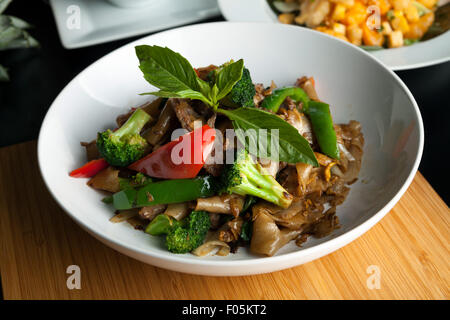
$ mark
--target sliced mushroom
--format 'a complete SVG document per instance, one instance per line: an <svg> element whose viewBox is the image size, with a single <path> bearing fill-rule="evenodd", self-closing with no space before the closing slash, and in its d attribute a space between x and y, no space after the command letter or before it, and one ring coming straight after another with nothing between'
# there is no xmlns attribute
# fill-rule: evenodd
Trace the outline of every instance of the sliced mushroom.
<svg viewBox="0 0 450 320"><path fill-rule="evenodd" d="M107 191L114 193L120 191L119 176L119 171L110 166L96 174L96 175L87 182L88 185L96 189Z"/></svg>
<svg viewBox="0 0 450 320"><path fill-rule="evenodd" d="M165 210L167 205L163 204L160 204L156 205L143 207L139 210L139 214L143 219L152 220L159 214L163 213Z"/></svg>
<svg viewBox="0 0 450 320"><path fill-rule="evenodd" d="M174 218L177 220L180 220L187 216L190 211L188 202L182 202L184 203L180 203L168 204L166 209L163 213Z"/></svg>
<svg viewBox="0 0 450 320"><path fill-rule="evenodd" d="M96 140L94 140L90 142L80 142L81 146L85 147L87 159L89 161L101 158L97 147Z"/></svg>
<svg viewBox="0 0 450 320"><path fill-rule="evenodd" d="M237 241L239 238L244 220L240 217L236 217L236 218L232 220L225 223L219 230L219 240L227 243Z"/></svg>
<svg viewBox="0 0 450 320"><path fill-rule="evenodd" d="M213 212L211 213L231 214L237 217L243 208L245 200L242 196L234 194L225 194L227 195L215 196L207 198L197 198L197 204L195 210L202 211Z"/></svg>
<svg viewBox="0 0 450 320"><path fill-rule="evenodd" d="M191 252L195 255L201 257L212 254L216 254L221 256L225 256L229 254L231 249L229 245L224 242L219 240L219 231L209 232L203 244Z"/></svg>

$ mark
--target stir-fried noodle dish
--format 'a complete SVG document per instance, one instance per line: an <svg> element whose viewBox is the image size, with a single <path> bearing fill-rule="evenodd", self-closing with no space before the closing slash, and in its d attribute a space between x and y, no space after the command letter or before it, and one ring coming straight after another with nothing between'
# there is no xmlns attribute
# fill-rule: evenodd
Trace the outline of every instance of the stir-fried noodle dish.
<svg viewBox="0 0 450 320"><path fill-rule="evenodd" d="M236 251L242 246L247 246L256 255L271 256L289 242L294 241L300 248L309 236L324 237L340 226L335 208L344 202L350 190L349 186L357 180L361 164L364 140L359 122L351 120L344 124L333 124L329 104L322 102L316 92L314 78L305 76L292 80L293 86L278 88L273 81L269 86L254 83L242 59L194 69L188 61L178 53L163 47L142 45L136 47L139 66L146 80L159 90L145 94L156 96L148 102L117 117L117 127L98 133L94 141L80 143L85 147L88 163L69 173L74 178L89 178L87 185L107 193L102 201L116 213L110 220L114 223L127 222L152 237L160 237L168 251L175 253L191 253L198 256L215 255L225 256Z"/></svg>

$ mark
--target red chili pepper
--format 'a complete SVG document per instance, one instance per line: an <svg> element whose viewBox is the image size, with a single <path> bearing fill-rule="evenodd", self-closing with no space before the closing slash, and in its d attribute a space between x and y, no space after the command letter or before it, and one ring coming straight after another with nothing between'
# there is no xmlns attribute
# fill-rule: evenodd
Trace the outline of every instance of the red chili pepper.
<svg viewBox="0 0 450 320"><path fill-rule="evenodd" d="M162 146L155 151L134 163L129 166L130 169L141 172L152 177L168 179L175 179L194 178L198 174L212 150L215 138L215 130L210 128L207 124L204 126L182 136L177 139Z"/></svg>
<svg viewBox="0 0 450 320"><path fill-rule="evenodd" d="M90 161L81 167L72 171L70 174L71 177L80 178L88 178L93 176L96 175L96 174L109 166L108 162L104 159L98 159Z"/></svg>

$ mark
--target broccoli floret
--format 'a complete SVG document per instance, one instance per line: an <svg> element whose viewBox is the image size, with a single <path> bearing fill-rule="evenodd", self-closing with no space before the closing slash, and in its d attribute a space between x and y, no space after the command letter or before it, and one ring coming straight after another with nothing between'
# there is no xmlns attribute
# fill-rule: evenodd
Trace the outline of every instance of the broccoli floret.
<svg viewBox="0 0 450 320"><path fill-rule="evenodd" d="M238 107L242 106L247 107L254 107L254 102L253 98L254 98L256 92L255 87L252 81L249 70L244 67L242 77L233 87L231 91L225 98L221 100L222 104L232 107Z"/></svg>
<svg viewBox="0 0 450 320"><path fill-rule="evenodd" d="M174 218L167 215L163 213L155 217L147 226L145 230L145 232L151 235L155 236L168 234L171 229L179 226L180 223Z"/></svg>
<svg viewBox="0 0 450 320"><path fill-rule="evenodd" d="M230 107L239 107L243 106L248 107L253 107L254 103L253 99L256 93L255 87L252 81L250 73L248 69L244 67L241 79L235 84L229 94L224 98L220 102L224 105ZM207 81L215 81L216 76L221 69L225 66L233 62L232 60L217 68L211 71L207 76Z"/></svg>
<svg viewBox="0 0 450 320"><path fill-rule="evenodd" d="M144 174L140 172L130 178L123 178L119 177L119 184L120 190L132 189L141 187L146 185L152 182L152 179Z"/></svg>
<svg viewBox="0 0 450 320"><path fill-rule="evenodd" d="M188 230L183 228L172 228L169 232L166 238L166 245L168 250L173 253L179 253L177 254L187 253L193 250L192 245L190 239L190 235Z"/></svg>
<svg viewBox="0 0 450 320"><path fill-rule="evenodd" d="M203 243L210 226L210 222L209 213L202 211L192 211L192 212L184 223L175 224L169 231L166 238L166 245L169 251L175 253L187 253L197 248Z"/></svg>
<svg viewBox="0 0 450 320"><path fill-rule="evenodd" d="M119 129L114 132L108 130L97 134L97 145L100 155L110 164L114 166L124 167L141 158L148 144L145 139L140 136L140 132L144 126L151 118L143 109L137 109L123 125Z"/></svg>
<svg viewBox="0 0 450 320"><path fill-rule="evenodd" d="M245 149L242 149L238 151L234 164L226 165L221 176L222 192L235 193L243 196L250 195L258 197L284 208L289 207L294 197L286 191L259 163L255 163L251 157Z"/></svg>

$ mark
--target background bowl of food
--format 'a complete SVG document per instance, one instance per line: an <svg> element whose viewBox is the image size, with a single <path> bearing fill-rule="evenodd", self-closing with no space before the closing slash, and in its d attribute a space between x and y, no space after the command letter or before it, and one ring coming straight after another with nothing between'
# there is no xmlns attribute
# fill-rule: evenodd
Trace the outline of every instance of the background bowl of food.
<svg viewBox="0 0 450 320"><path fill-rule="evenodd" d="M305 27L328 34L361 47L370 52L393 70L410 69L444 62L450 60L450 3L446 0L441 1L435 0L320 0L316 1L298 0L251 0L246 2L244 7L240 7L236 0L218 0L222 11L228 21L263 21L295 25Z"/></svg>

